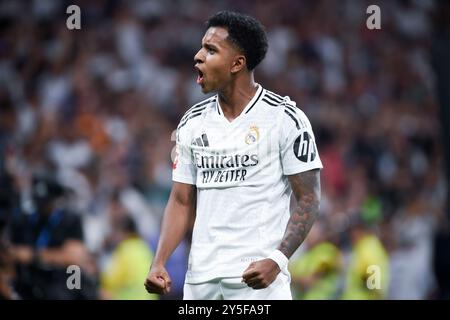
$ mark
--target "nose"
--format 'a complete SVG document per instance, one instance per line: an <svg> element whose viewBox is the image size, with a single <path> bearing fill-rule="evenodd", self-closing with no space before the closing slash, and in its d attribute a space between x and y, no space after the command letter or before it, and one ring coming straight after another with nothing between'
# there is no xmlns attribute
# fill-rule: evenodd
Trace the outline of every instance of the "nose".
<svg viewBox="0 0 450 320"><path fill-rule="evenodd" d="M201 48L196 54L194 57L194 62L197 63L203 63L204 61L203 48Z"/></svg>

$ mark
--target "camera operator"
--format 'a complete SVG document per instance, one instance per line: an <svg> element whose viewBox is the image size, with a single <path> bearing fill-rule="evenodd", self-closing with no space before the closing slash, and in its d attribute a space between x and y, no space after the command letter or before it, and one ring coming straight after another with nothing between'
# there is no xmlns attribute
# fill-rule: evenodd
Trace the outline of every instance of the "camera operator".
<svg viewBox="0 0 450 320"><path fill-rule="evenodd" d="M55 180L49 176L42 175L33 177L31 193L35 209L31 215L23 214L12 220L10 229L13 257L17 267L17 276L14 288L23 299L96 299L96 284L94 279L95 265L83 242L83 234L81 217L64 208L64 197L68 191ZM81 288L77 290L68 288L67 280L70 275L66 271L69 265L78 265L81 270Z"/></svg>

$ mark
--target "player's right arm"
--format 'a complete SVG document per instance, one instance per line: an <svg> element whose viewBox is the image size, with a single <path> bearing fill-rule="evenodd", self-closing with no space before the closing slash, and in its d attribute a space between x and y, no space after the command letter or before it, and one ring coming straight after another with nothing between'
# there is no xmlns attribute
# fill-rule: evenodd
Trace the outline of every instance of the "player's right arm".
<svg viewBox="0 0 450 320"><path fill-rule="evenodd" d="M171 279L165 268L165 264L170 256L186 235L187 231L191 228L195 219L196 199L196 185L197 169L193 161L193 155L191 143L192 138L189 129L190 124L189 111L181 120L176 132L176 146L174 155L172 176L173 184L170 196L165 210L161 228L160 238L155 256L145 283L146 290L151 293L164 294L170 292L171 286Z"/></svg>
<svg viewBox="0 0 450 320"><path fill-rule="evenodd" d="M178 182L174 182L170 196L165 211L161 229L161 233L156 254L145 282L145 287L149 293L165 294L171 291L171 279L165 268L165 264L170 256L185 236L190 227L195 216L196 196L196 189L195 185L187 184Z"/></svg>

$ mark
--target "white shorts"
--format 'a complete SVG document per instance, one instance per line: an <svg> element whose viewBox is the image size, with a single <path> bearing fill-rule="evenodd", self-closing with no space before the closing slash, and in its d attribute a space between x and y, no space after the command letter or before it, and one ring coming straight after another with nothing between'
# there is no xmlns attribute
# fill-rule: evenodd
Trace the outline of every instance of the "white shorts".
<svg viewBox="0 0 450 320"><path fill-rule="evenodd" d="M256 290L241 282L242 278L219 278L203 283L193 284L185 283L184 288L184 300L292 300L292 296L290 288L290 281L289 277L282 273L279 273L275 281L266 288Z"/></svg>

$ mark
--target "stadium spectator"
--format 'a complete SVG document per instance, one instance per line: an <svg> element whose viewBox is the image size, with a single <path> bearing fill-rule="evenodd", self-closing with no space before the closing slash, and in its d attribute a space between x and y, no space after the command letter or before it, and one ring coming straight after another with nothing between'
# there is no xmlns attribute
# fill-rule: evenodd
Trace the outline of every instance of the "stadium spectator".
<svg viewBox="0 0 450 320"><path fill-rule="evenodd" d="M347 263L344 267L345 271L345 283L342 295L342 299L359 300L388 299L390 273L389 262L389 256L380 240L370 228L365 220L359 215L354 217L350 231L351 249Z"/></svg>
<svg viewBox="0 0 450 320"><path fill-rule="evenodd" d="M14 286L21 298L26 299L92 299L96 297L96 285L94 280L95 266L83 243L83 233L79 216L69 212L62 206L60 201L65 192L64 188L49 176L34 176L32 184L32 197L35 208L34 212L30 215L23 213L16 216L12 220L9 232L11 237L11 251L17 267L17 275ZM70 290L67 285L68 274L65 269L71 265L76 265L82 269L80 280L81 288L74 290Z"/></svg>
<svg viewBox="0 0 450 320"><path fill-rule="evenodd" d="M343 257L338 247L327 239L327 231L323 222L319 220L314 225L308 237L304 247L305 252L292 260L289 266L292 278L293 290L296 299L303 300L327 300L339 298L340 280L340 275L342 271Z"/></svg>
<svg viewBox="0 0 450 320"><path fill-rule="evenodd" d="M149 295L142 290L142 278L145 277L148 271L148 266L151 262L153 258L153 253L144 240L139 237L136 224L130 215L125 214L119 218L113 231L117 242L113 251L110 259L101 275L101 280L102 298L107 299L126 300L130 299L137 300L157 299L158 295Z"/></svg>

